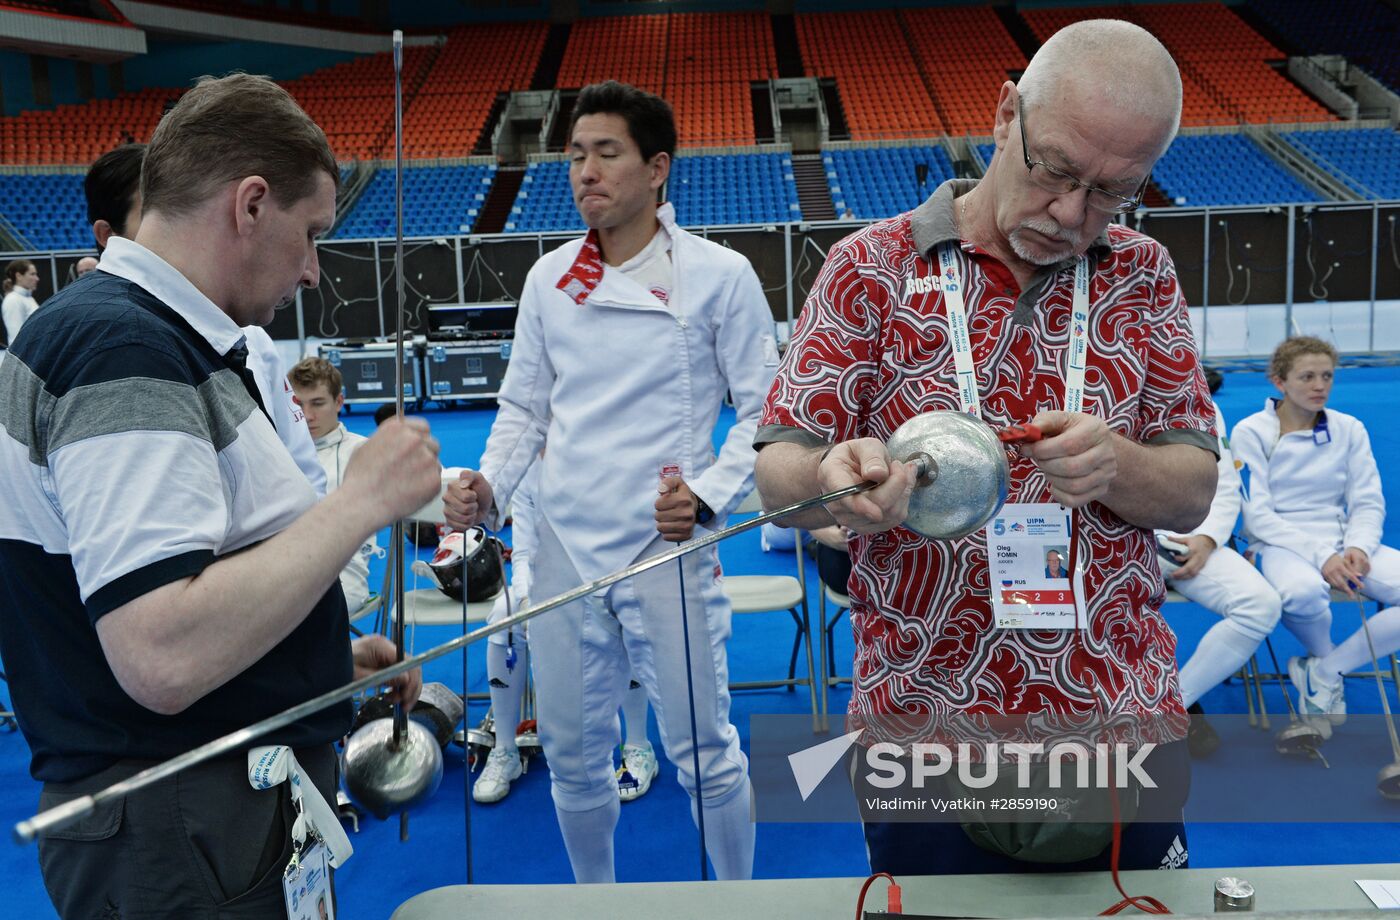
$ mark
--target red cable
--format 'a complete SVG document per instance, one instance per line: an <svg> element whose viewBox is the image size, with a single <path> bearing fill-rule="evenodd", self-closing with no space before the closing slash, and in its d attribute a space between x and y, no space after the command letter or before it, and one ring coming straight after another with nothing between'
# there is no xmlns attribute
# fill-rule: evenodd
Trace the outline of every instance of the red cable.
<svg viewBox="0 0 1400 920"><path fill-rule="evenodd" d="M1119 876L1122 825L1119 803L1113 772L1113 762L1111 754L1108 761L1108 780L1113 822L1113 833L1111 853L1111 873L1116 888L1124 898L1100 914L1106 916L1116 915L1129 907L1134 907L1144 913L1158 915L1166 915L1172 913L1161 901L1149 896L1130 896L1124 889Z"/></svg>
<svg viewBox="0 0 1400 920"><path fill-rule="evenodd" d="M1131 896L1124 890L1119 876L1122 824L1120 807L1115 782L1111 752L1107 764L1109 792L1112 814L1113 830L1110 866L1114 885L1124 898L1099 914L1105 916L1116 915L1131 906L1145 913L1157 915L1166 915L1172 913L1163 903L1149 896ZM1076 509L1073 513L1073 529L1069 549L1069 571L1074 573L1078 555L1079 513ZM1036 426L1025 426L1032 429Z"/></svg>
<svg viewBox="0 0 1400 920"><path fill-rule="evenodd" d="M855 916L856 920L863 920L864 912L864 901L870 886L877 878L886 878L890 884L887 894L887 913L893 915L902 914L902 891L892 875L886 872L880 872L869 876L862 885L858 898Z"/></svg>

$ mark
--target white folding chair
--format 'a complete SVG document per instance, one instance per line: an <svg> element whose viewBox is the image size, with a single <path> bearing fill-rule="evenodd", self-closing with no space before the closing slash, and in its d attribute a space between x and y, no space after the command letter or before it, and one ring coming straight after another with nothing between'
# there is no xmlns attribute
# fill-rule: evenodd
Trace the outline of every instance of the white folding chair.
<svg viewBox="0 0 1400 920"><path fill-rule="evenodd" d="M799 529L796 533L797 576L781 575L725 575L724 588L735 614L763 613L785 610L793 617L796 630L787 676L783 679L731 682L730 690L807 686L815 726L819 710L816 686L818 681L813 651L811 627L806 592L805 568ZM763 511L756 489L736 509L736 514L757 513ZM795 674L798 654L805 640L808 677L798 679Z"/></svg>

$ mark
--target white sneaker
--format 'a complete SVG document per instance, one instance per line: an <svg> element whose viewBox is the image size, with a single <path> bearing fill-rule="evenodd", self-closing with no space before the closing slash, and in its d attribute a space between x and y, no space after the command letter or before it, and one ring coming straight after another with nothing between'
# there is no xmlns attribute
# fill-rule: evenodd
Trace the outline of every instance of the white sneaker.
<svg viewBox="0 0 1400 920"><path fill-rule="evenodd" d="M617 771L617 777L619 796L622 802L635 800L647 792L653 780L659 773L659 767L656 755L652 746L649 744L644 747L635 745L622 745L623 762Z"/></svg>
<svg viewBox="0 0 1400 920"><path fill-rule="evenodd" d="M1346 707L1344 693L1344 683L1339 677L1331 682L1323 681L1316 657L1294 658L1289 659L1288 667L1290 680L1298 691L1301 715L1320 730L1324 738L1331 737L1331 726L1344 724L1346 717Z"/></svg>
<svg viewBox="0 0 1400 920"><path fill-rule="evenodd" d="M523 771L520 757L517 751L508 751L497 748L491 751L486 760L482 773L473 785L472 796L476 802L484 804L495 803L505 798L509 792L511 783L520 777Z"/></svg>

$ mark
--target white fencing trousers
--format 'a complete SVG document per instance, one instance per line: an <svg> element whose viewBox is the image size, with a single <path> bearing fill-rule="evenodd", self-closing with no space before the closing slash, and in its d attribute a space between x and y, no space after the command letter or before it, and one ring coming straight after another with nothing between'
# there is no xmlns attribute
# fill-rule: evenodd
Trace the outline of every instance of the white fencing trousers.
<svg viewBox="0 0 1400 920"><path fill-rule="evenodd" d="M1239 670L1279 622L1281 605L1279 595L1254 567L1230 547L1219 547L1213 551L1198 574L1189 579L1171 580L1179 566L1167 559L1161 559L1162 570L1171 588L1190 600L1223 617L1203 637L1188 661L1181 667L1179 682L1184 705L1190 705Z"/></svg>
<svg viewBox="0 0 1400 920"><path fill-rule="evenodd" d="M1332 612L1329 587L1318 569L1309 561L1287 549L1264 544L1258 551L1263 576L1275 587L1283 600L1283 624L1296 634L1309 654L1320 658L1328 655L1335 648L1331 635ZM1370 559L1371 569L1365 581L1362 593L1388 607L1400 605L1400 551L1381 545ZM1359 621L1352 627L1352 618L1344 621L1348 635L1360 630ZM1378 648L1376 653L1383 655L1395 650ZM1369 653L1362 659L1369 662Z"/></svg>
<svg viewBox="0 0 1400 920"><path fill-rule="evenodd" d="M645 688L655 713L665 754L678 768L681 783L694 799L693 761L677 565L673 561L616 584L605 591L558 608L532 621L530 638L540 739L550 768L552 797L559 812L587 812L618 800L613 751L621 741L618 711L632 676ZM685 569L700 767L706 812L748 792L748 764L729 716L730 702L725 644L731 633L731 608L718 577L718 554L713 546L682 557ZM531 595L537 598L553 597L583 584L546 519L540 516ZM747 842L719 840L707 824L711 852L723 850L752 853L753 825L746 824ZM655 555L673 546L658 535L638 559Z"/></svg>

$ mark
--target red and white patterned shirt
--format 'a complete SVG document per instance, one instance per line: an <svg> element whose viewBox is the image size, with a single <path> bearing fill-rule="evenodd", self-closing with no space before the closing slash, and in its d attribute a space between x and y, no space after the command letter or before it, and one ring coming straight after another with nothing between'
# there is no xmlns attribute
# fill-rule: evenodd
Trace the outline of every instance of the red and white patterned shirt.
<svg viewBox="0 0 1400 920"><path fill-rule="evenodd" d="M849 713L855 723L877 715L933 716L1050 713L1074 722L1096 716L1146 717L1170 730L1144 730L1157 741L1184 735L1173 634L1158 611L1165 593L1151 531L1126 523L1101 503L1092 503L1074 515L1080 558L1085 564L1088 630L1000 630L993 627L985 537L980 532L956 541L932 541L903 528L855 538L849 594L855 642L854 687ZM958 240L952 201L973 184L955 179L912 212L873 224L834 246L808 298L760 420L757 445L785 440L813 446L869 436L886 441L903 422L928 410L959 410L944 297L928 279L938 276L937 244ZM1214 452L1214 413L1172 262L1160 243L1114 224L1091 248L1090 354L1085 376L1085 409L1125 437L1144 444L1188 443ZM1030 421L1041 410L1063 409L1074 261L1047 268L1024 293L1003 263L964 241L959 256L983 418L995 427ZM1012 454L1009 501L1053 502L1046 478L1030 460Z"/></svg>

